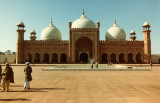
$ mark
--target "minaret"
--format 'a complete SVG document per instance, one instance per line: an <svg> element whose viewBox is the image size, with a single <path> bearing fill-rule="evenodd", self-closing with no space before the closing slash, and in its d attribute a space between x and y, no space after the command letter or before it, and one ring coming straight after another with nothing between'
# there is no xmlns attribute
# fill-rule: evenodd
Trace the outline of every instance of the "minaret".
<svg viewBox="0 0 160 103"><path fill-rule="evenodd" d="M146 21L143 25L143 29L144 39L144 62L147 63L151 63L151 45L150 32L151 32L150 28L150 24L147 22Z"/></svg>
<svg viewBox="0 0 160 103"><path fill-rule="evenodd" d="M130 39L131 41L135 41L136 39L136 35L135 37L136 34L134 30L131 30L130 35Z"/></svg>
<svg viewBox="0 0 160 103"><path fill-rule="evenodd" d="M31 36L30 37L31 41L35 41L37 37L36 38L36 34L35 30L33 30L30 32Z"/></svg>
<svg viewBox="0 0 160 103"><path fill-rule="evenodd" d="M24 47L23 49L24 45L24 32L25 32L24 28L25 26L23 22L21 22L23 21L19 22L17 26L18 26L17 32L18 36L17 41L17 51L16 60L16 64L24 63Z"/></svg>

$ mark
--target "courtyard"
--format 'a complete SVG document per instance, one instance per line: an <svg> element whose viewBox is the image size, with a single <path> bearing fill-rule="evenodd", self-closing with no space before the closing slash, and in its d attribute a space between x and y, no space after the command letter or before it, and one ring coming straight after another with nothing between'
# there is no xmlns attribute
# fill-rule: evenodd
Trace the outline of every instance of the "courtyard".
<svg viewBox="0 0 160 103"><path fill-rule="evenodd" d="M31 82L31 90L24 90L23 86L24 80L24 75L23 71L24 65L18 65L20 66L14 65L16 66L10 66L14 69L15 84L11 84L10 88L10 92L0 92L0 103L56 103L160 103L160 65L154 65L152 71L41 71L42 68L51 67L48 65L40 65L32 66L33 71L32 75L33 79ZM1 67L4 68L4 66Z"/></svg>

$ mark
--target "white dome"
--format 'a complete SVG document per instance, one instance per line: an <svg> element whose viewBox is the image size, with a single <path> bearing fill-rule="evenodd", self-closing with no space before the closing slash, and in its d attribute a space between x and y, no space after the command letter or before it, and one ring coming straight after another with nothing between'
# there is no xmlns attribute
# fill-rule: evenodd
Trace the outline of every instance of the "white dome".
<svg viewBox="0 0 160 103"><path fill-rule="evenodd" d="M110 29L109 28L105 35L105 39L108 40L126 40L126 35L125 31L116 24L116 20L114 24Z"/></svg>
<svg viewBox="0 0 160 103"><path fill-rule="evenodd" d="M87 18L84 14L84 9L83 11L83 15L78 19L72 23L72 27L70 28L96 28L96 26L94 22Z"/></svg>
<svg viewBox="0 0 160 103"><path fill-rule="evenodd" d="M21 20L18 24L20 26L24 26L24 24Z"/></svg>
<svg viewBox="0 0 160 103"><path fill-rule="evenodd" d="M34 29L29 33L32 34L36 34L36 31Z"/></svg>
<svg viewBox="0 0 160 103"><path fill-rule="evenodd" d="M146 21L143 25L143 26L147 26L150 25L149 22Z"/></svg>
<svg viewBox="0 0 160 103"><path fill-rule="evenodd" d="M52 23L52 22L51 20L51 24L47 27L41 32L41 40L61 40L61 33Z"/></svg>
<svg viewBox="0 0 160 103"><path fill-rule="evenodd" d="M130 33L131 34L135 33L135 30L131 30Z"/></svg>

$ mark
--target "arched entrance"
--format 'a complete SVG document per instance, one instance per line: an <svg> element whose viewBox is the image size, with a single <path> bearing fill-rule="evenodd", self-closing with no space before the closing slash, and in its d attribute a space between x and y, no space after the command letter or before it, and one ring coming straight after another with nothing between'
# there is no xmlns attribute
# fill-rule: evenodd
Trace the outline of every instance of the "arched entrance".
<svg viewBox="0 0 160 103"><path fill-rule="evenodd" d="M111 61L112 63L116 63L117 62L116 59L116 55L117 54L113 53L111 55Z"/></svg>
<svg viewBox="0 0 160 103"><path fill-rule="evenodd" d="M124 54L122 52L119 56L119 63L125 63L124 56Z"/></svg>
<svg viewBox="0 0 160 103"><path fill-rule="evenodd" d="M29 52L28 55L28 62L32 62L32 56Z"/></svg>
<svg viewBox="0 0 160 103"><path fill-rule="evenodd" d="M103 54L102 55L102 63L107 63L108 62L107 58L107 54L105 53Z"/></svg>
<svg viewBox="0 0 160 103"><path fill-rule="evenodd" d="M75 58L76 62L81 62L81 60L83 60L82 62L85 61L86 62L90 59L94 59L93 56L93 43L91 39L90 41L90 39L86 37L81 37L83 38L78 39L75 44L75 51L76 55ZM83 59L82 58L83 56Z"/></svg>
<svg viewBox="0 0 160 103"><path fill-rule="evenodd" d="M81 53L80 56L80 61L83 62L88 62L88 54L86 53Z"/></svg>
<svg viewBox="0 0 160 103"><path fill-rule="evenodd" d="M128 63L133 63L134 62L133 59L133 54L131 53L129 54L128 55Z"/></svg>
<svg viewBox="0 0 160 103"><path fill-rule="evenodd" d="M45 63L49 63L49 54L47 53L45 53L43 57L43 62Z"/></svg>
<svg viewBox="0 0 160 103"><path fill-rule="evenodd" d="M41 54L37 53L36 52L34 62L37 62L35 63L40 62L40 55Z"/></svg>
<svg viewBox="0 0 160 103"><path fill-rule="evenodd" d="M52 56L52 62L58 62L58 56L55 52Z"/></svg>
<svg viewBox="0 0 160 103"><path fill-rule="evenodd" d="M141 55L139 52L136 56L136 61L137 63L141 63L142 62Z"/></svg>
<svg viewBox="0 0 160 103"><path fill-rule="evenodd" d="M61 56L61 62L67 62L67 57L65 53L64 52Z"/></svg>

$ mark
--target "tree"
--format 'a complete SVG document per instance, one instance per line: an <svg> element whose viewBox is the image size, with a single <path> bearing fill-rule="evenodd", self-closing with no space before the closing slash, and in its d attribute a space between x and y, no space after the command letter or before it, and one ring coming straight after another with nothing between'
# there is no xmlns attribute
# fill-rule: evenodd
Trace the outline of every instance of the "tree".
<svg viewBox="0 0 160 103"><path fill-rule="evenodd" d="M6 52L5 50L5 54L9 55L12 54L11 50L7 50Z"/></svg>

